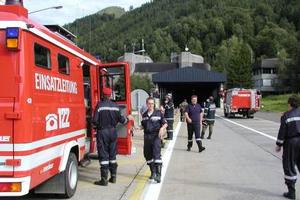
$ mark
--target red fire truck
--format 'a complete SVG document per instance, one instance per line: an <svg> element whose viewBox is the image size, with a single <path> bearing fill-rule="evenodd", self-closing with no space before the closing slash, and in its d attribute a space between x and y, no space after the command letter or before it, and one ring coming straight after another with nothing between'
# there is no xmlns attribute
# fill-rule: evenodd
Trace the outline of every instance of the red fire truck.
<svg viewBox="0 0 300 200"><path fill-rule="evenodd" d="M78 166L87 154L96 152L95 133L90 122L97 103L101 98L101 92L104 87L110 87L113 91L113 98L120 106L123 113L127 114L131 113L129 67L127 63L103 64L98 60L75 45L71 40L73 35L63 28L55 26L45 27L29 19L27 10L23 7L22 1L6 1L6 5L0 6L0 74L1 78L0 97L0 196L23 196L33 189L37 193L52 193L61 194L66 197L71 197L76 191L78 176ZM131 154L131 124L127 125L119 127L118 150L120 154Z"/></svg>
<svg viewBox="0 0 300 200"><path fill-rule="evenodd" d="M254 117L254 113L258 111L260 108L260 102L261 96L257 90L253 89L245 89L233 88L235 89L230 89L225 92L224 107L224 116L227 117L233 117L238 114L242 115L245 117L249 118L253 118Z"/></svg>

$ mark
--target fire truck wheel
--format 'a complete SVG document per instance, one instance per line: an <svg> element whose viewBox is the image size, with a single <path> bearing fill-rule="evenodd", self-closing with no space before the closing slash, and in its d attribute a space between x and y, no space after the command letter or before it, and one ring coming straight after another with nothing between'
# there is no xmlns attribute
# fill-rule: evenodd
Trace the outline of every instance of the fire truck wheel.
<svg viewBox="0 0 300 200"><path fill-rule="evenodd" d="M75 192L77 187L78 175L78 163L77 158L75 154L71 152L69 156L65 172L65 187L66 189L64 197L69 198L73 196Z"/></svg>

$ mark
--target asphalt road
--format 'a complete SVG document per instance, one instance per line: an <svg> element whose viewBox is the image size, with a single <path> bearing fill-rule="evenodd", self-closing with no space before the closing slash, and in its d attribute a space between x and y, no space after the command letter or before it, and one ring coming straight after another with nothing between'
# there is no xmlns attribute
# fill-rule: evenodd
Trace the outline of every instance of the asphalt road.
<svg viewBox="0 0 300 200"><path fill-rule="evenodd" d="M281 195L286 189L284 184L282 167L281 162L281 153L274 153L275 141L279 125L276 121L276 117L281 117L274 113L270 121L262 118L267 118L268 114L262 113L253 119L234 118L229 120L222 118L217 118L215 129L212 140L203 139L203 142L207 149L205 152L198 153L195 144L192 152L186 152L187 136L186 125L182 126L178 136L174 150L159 197L160 200L166 200L171 199L176 200L184 199L227 200L246 200L250 199L269 200L285 199ZM300 197L299 191L297 191L298 196Z"/></svg>
<svg viewBox="0 0 300 200"><path fill-rule="evenodd" d="M250 199L269 200L277 200L283 199L281 196L286 189L283 178L283 172L281 162L281 153L275 153L274 148L279 124L280 114L269 113L261 112L256 114L254 119L246 119L242 118L226 119L222 118L222 113L219 112L220 117L216 120L214 133L211 141L204 138L203 143L207 149L201 153L197 153L197 148L195 142L191 152L186 152L187 137L186 124L182 122L178 130L177 139L169 143L163 151L164 169L164 178L162 184L157 184L148 181L149 169L145 164L142 151L143 143L142 134L136 134L134 138L135 153L131 156L118 156L119 164L118 180L117 184L111 184L107 187L101 187L93 185L93 181L99 178L99 165L97 161L93 161L91 165L86 168L81 168L78 187L75 195L71 200L88 199L123 200L127 199L134 200L142 199L161 200L192 200L196 199L213 200L246 200ZM37 195L20 198L24 200L32 199L45 200L49 200L60 199L56 196L48 196L50 195L38 196ZM296 192L300 198L300 190ZM5 198L10 200L17 198ZM296 188L300 188L298 183Z"/></svg>

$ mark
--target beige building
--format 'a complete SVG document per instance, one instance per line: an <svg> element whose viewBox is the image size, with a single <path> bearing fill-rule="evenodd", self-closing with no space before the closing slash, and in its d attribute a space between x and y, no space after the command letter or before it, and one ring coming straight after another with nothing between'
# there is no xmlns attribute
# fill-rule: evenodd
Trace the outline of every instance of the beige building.
<svg viewBox="0 0 300 200"><path fill-rule="evenodd" d="M0 0L0 5L4 5L5 4L5 0Z"/></svg>

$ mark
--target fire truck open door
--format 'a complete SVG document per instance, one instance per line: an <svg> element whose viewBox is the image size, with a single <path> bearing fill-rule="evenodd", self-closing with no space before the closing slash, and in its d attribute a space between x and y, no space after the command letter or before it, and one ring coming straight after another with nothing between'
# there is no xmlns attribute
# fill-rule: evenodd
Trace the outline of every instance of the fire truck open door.
<svg viewBox="0 0 300 200"><path fill-rule="evenodd" d="M130 69L128 63L112 63L110 64L104 64L100 66L100 73L99 71L100 76L99 80L100 92L100 99L104 98L103 97L103 88L112 88L112 95L111 99L118 104L121 110L122 115L126 116L130 114L131 112L130 77ZM118 134L118 138L117 145L118 153L126 155L131 154L132 140L132 133L131 129L133 124L129 123L125 125L118 124L117 128Z"/></svg>

